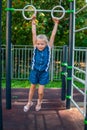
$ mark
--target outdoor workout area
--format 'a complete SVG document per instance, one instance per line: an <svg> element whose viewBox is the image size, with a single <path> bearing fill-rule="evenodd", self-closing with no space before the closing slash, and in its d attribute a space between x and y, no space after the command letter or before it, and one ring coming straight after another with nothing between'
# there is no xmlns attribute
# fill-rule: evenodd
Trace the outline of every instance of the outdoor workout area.
<svg viewBox="0 0 87 130"><path fill-rule="evenodd" d="M31 130L70 130L87 130L87 48L80 49L76 48L76 42L75 44L76 37L76 33L80 33L79 32L87 29L87 26L82 28L76 29L76 15L87 8L87 0L84 0L85 4L81 9L77 10L76 7L76 0L68 0L70 6L70 10L66 10L62 5L62 0L60 0L59 5L54 6L51 10L48 10L38 9L33 5L31 0L31 4L27 5L22 9L16 9L12 6L12 2L11 0L7 0L7 7L5 10L7 14L6 25L6 89L2 89L2 74L1 72L0 75L0 130L26 130L24 129ZM26 102L27 102L28 89L11 89L11 59L12 61L11 54L11 22L12 16L11 16L13 11L17 12L21 11L24 20L28 20L28 21L32 19L32 15L37 13L42 12L50 13L52 18L57 18L58 20L62 20L67 12L69 15L69 46L64 45L62 50L61 71L61 77L62 85L61 89L45 89L45 94L43 101L43 106L41 111L37 112L34 110L34 106L29 112L25 113L23 111L23 107L25 103ZM0 8L0 53L2 52L2 21L2 8ZM83 68L76 64L78 59L78 54L79 52L83 58L84 55L84 61L81 63L85 63ZM0 54L0 73L1 71L2 73L2 58ZM34 105L36 104L37 90L36 92L33 101L34 101ZM78 83L80 83L85 87L81 88L79 87ZM2 1L0 1L0 7L2 7Z"/></svg>

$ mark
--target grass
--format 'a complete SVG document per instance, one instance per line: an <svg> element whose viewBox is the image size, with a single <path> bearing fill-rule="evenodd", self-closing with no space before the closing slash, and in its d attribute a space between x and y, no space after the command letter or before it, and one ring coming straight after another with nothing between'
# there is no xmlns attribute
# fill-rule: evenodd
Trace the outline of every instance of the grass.
<svg viewBox="0 0 87 130"><path fill-rule="evenodd" d="M11 83L11 87L14 88L30 88L30 84L31 85L29 81L27 80L12 80ZM44 87L49 88L61 88L62 84L62 82L60 81L51 81ZM82 83L75 81L74 84L79 88L84 88L85 87ZM5 88L6 86L6 80L2 80L2 88Z"/></svg>
<svg viewBox="0 0 87 130"><path fill-rule="evenodd" d="M30 82L27 80L12 80L11 83L11 87L14 88L30 88ZM44 87L49 88L61 88L62 83L60 82L62 81L50 81L49 84L48 84ZM5 88L6 86L6 80L2 80L2 88Z"/></svg>

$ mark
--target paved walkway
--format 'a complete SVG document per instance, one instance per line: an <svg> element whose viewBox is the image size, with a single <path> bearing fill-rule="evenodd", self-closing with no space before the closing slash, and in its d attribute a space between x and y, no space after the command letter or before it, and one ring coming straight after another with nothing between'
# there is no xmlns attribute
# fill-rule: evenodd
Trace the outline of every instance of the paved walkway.
<svg viewBox="0 0 87 130"><path fill-rule="evenodd" d="M73 107L72 109L66 110L65 107L65 102L61 101L60 94L61 94L61 90L59 89L45 89L45 93L43 102L42 106L42 110L38 112L35 111L35 107L37 98L37 90L36 90L33 101L34 103L34 104L29 112L25 113L24 111L23 113L23 106L26 104L28 95L28 89L12 89L12 109L10 110L6 110L5 103L5 90L3 90L3 130L84 130L84 125L83 121L84 119L80 112L75 108Z"/></svg>

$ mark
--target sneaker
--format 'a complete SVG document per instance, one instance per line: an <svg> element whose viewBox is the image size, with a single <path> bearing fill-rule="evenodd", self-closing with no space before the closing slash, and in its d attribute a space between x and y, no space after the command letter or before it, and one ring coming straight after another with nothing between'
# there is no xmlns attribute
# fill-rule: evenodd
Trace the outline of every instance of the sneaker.
<svg viewBox="0 0 87 130"><path fill-rule="evenodd" d="M43 103L38 101L37 105L36 106L35 110L38 111L41 109L41 103Z"/></svg>
<svg viewBox="0 0 87 130"><path fill-rule="evenodd" d="M28 104L24 106L24 112L27 112L33 104L33 102L29 103Z"/></svg>

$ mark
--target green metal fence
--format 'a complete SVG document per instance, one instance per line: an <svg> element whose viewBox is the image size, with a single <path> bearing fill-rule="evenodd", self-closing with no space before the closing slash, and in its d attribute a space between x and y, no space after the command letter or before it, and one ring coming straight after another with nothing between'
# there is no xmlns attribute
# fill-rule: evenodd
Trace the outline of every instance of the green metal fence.
<svg viewBox="0 0 87 130"><path fill-rule="evenodd" d="M33 50L32 46L24 45L18 46L20 45L12 45L11 50L11 78L14 79L28 79L30 71L31 62ZM49 72L50 76L50 80L60 80L61 78L61 65L62 51L62 47L55 47L52 49L51 58L51 62ZM4 79L6 76L6 46L3 46L2 49L2 78Z"/></svg>
<svg viewBox="0 0 87 130"><path fill-rule="evenodd" d="M32 46L24 45L12 45L11 50L11 78L14 79L28 79L30 71L31 61L33 52L33 48ZM52 49L51 58L51 62L49 71L50 77L51 82L53 80L61 80L61 68L62 54L63 48L58 46L56 46ZM75 52L75 58L74 65L81 68L81 69L85 70L85 52L83 51L79 51L85 48L78 47L76 51ZM6 46L3 46L2 49L2 79L5 79L6 75ZM81 74L80 75L81 77Z"/></svg>

